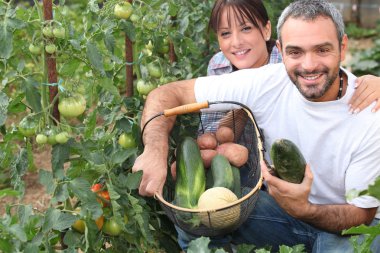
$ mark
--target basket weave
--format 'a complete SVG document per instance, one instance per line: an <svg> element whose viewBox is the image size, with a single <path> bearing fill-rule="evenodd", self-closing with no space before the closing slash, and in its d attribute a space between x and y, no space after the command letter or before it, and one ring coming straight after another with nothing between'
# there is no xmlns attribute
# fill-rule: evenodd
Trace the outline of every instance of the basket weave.
<svg viewBox="0 0 380 253"><path fill-rule="evenodd" d="M164 187L164 191L163 195L156 193L155 197L159 202L165 213L172 222L181 229L188 233L198 236L217 236L229 233L236 229L244 222L255 207L258 197L258 193L263 181L260 168L260 163L263 159L263 142L261 133L251 112L246 106L235 102L206 102L182 106L167 110L161 114L167 117L175 115L192 113L197 112L203 108L211 108L216 107L220 118L214 126L206 126L202 120L210 112L202 112L201 117L200 132L213 132L220 126L227 126L233 129L235 136L235 142L246 146L249 151L249 155L247 163L240 168L242 197L239 199L223 207L215 209L190 209L177 206L173 204L174 194L174 187ZM235 108L227 111L219 111L221 105Z"/></svg>

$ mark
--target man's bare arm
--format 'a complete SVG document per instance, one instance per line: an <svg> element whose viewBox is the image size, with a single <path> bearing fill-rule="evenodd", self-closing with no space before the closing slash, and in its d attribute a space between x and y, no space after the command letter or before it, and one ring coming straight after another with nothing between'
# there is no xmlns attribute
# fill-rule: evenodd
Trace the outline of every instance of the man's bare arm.
<svg viewBox="0 0 380 253"><path fill-rule="evenodd" d="M348 204L320 205L310 203L308 199L313 179L313 176L308 165L305 171L305 176L301 184L293 184L280 179L270 174L267 170L265 163L261 164L263 174L268 186L270 194L283 209L290 215L298 219L324 230L332 232L339 232L345 229L363 224L369 224L373 219L376 213L377 208L361 208Z"/></svg>
<svg viewBox="0 0 380 253"><path fill-rule="evenodd" d="M137 158L133 167L133 172L143 171L143 175L139 190L140 195L147 196L152 196L157 192L161 192L166 179L167 169L168 141L168 137L175 121L175 116L169 117L160 116L149 122L144 131L143 138L145 147L143 153ZM142 117L141 126L143 127L150 118L165 110L182 105L195 102L194 87L195 80L186 80L168 84L157 88L148 95L144 108Z"/></svg>
<svg viewBox="0 0 380 253"><path fill-rule="evenodd" d="M339 232L345 229L363 224L369 225L373 219L376 213L377 208L361 208L351 205L347 204L337 205L317 205L311 204L308 212L299 217L298 218L314 226L328 231L335 232Z"/></svg>

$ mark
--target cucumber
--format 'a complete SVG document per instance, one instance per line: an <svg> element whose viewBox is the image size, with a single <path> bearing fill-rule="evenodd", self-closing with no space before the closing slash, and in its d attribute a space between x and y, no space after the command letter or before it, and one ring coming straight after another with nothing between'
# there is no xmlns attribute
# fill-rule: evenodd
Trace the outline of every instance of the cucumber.
<svg viewBox="0 0 380 253"><path fill-rule="evenodd" d="M303 179L305 171L306 162L304 157L296 145L292 141L285 139L278 139L273 143L271 147L270 154L274 167L274 171L277 173L278 177L289 182L294 183L301 183Z"/></svg>
<svg viewBox="0 0 380 253"><path fill-rule="evenodd" d="M232 192L234 189L234 177L232 168L227 158L221 154L217 154L212 160L211 165L211 169L213 181L213 187L224 187L231 190Z"/></svg>
<svg viewBox="0 0 380 253"><path fill-rule="evenodd" d="M176 151L176 158L177 174L176 179L175 190L174 203L180 207L189 208L196 208L200 195L205 191L206 181L205 175L205 171L199 148L196 142L193 138L189 137L185 137L180 143Z"/></svg>

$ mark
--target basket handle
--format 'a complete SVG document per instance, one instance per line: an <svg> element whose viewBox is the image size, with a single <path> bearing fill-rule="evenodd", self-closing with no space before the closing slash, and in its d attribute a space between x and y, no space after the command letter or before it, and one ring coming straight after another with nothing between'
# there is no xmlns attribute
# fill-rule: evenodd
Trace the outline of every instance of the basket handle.
<svg viewBox="0 0 380 253"><path fill-rule="evenodd" d="M164 113L165 117L166 117L188 113L196 112L200 110L201 109L207 108L209 107L209 103L208 101L204 101L206 102L193 103L180 106L169 109L164 110Z"/></svg>

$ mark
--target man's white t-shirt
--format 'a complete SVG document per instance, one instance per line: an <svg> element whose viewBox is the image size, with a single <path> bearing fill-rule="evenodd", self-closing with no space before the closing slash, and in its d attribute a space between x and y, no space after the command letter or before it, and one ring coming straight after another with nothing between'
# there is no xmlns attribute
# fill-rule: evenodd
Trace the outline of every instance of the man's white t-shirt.
<svg viewBox="0 0 380 253"><path fill-rule="evenodd" d="M266 150L270 150L271 145L276 139L285 138L295 143L302 152L314 175L309 201L316 204L343 204L348 203L362 208L380 207L380 201L370 196L362 196L349 200L345 197L352 189L359 190L367 189L380 174L380 113L371 113L371 105L357 115L349 113L348 102L354 91L355 76L345 71L348 76L348 86L345 95L339 100L327 102L312 102L305 99L288 77L284 64L280 63L267 65L261 68L241 70L226 75L202 77L197 79L195 85L195 94L197 102L210 101L236 101L247 105L252 111L260 128L264 131ZM268 151L265 158L270 161ZM380 218L379 208L376 217Z"/></svg>

